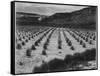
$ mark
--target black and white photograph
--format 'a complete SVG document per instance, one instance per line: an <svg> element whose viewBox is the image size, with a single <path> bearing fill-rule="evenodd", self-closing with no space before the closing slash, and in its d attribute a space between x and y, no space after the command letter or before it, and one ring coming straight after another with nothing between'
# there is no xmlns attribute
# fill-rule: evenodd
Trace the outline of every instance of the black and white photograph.
<svg viewBox="0 0 100 76"><path fill-rule="evenodd" d="M97 31L98 27L97 20L97 6L83 5L63 4L51 3L31 2L25 2L15 1L14 4L15 17L14 21L15 23L13 26L15 30L14 33L15 34L14 37L15 37L14 41L14 45L15 49L13 50L12 50L14 54L13 55L13 63L15 63L13 67L14 67L14 74L29 74L42 73L61 72L73 71L92 70L97 70L98 66L98 60L97 62L98 56L98 47L97 36L98 38Z"/></svg>

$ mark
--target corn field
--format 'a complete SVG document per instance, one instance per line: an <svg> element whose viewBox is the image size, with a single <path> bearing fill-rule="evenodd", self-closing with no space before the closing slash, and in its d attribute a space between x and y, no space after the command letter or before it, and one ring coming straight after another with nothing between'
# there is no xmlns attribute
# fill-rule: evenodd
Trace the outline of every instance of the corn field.
<svg viewBox="0 0 100 76"><path fill-rule="evenodd" d="M51 72L61 71L76 70L93 69L97 68L96 63L96 43L97 45L96 38L96 31L92 30L76 29L71 28L55 27L49 27L43 26L45 27L39 26L16 26L16 30L15 35L16 39L15 50L15 65L16 73L34 73Z"/></svg>

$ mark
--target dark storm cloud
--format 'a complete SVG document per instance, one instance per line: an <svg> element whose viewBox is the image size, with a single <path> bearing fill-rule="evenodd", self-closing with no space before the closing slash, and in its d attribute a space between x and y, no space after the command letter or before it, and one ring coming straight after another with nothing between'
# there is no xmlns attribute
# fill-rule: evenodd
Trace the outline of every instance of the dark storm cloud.
<svg viewBox="0 0 100 76"><path fill-rule="evenodd" d="M22 12L31 13L35 13L43 15L51 15L55 13L62 12L71 12L77 10L79 10L83 8L87 8L84 6L78 6L64 5L55 5L47 4L43 4L29 3L17 3L16 1L16 12Z"/></svg>

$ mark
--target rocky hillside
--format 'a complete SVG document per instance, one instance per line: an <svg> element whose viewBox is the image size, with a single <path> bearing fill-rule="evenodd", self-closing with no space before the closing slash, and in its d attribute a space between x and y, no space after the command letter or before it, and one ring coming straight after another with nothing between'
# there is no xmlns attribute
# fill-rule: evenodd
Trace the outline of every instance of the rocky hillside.
<svg viewBox="0 0 100 76"><path fill-rule="evenodd" d="M47 16L49 17L42 15L28 13L18 12L16 14L16 18L18 19L16 19L18 24L24 25L28 25L26 24L30 25L37 24L49 26L63 27L78 28L92 29L96 28L96 20L97 12L96 14L97 7L95 6L91 6L80 10L69 13L56 13L51 16Z"/></svg>
<svg viewBox="0 0 100 76"><path fill-rule="evenodd" d="M60 26L60 25L66 27L67 26L72 27L76 28L74 27L79 28L95 28L96 20L96 13L97 15L96 11L96 7L94 6L90 6L92 7L85 8L81 10L72 12L70 13L57 13L51 16L50 17L45 19L44 21L50 23L52 23L56 25L56 24Z"/></svg>
<svg viewBox="0 0 100 76"><path fill-rule="evenodd" d="M28 13L20 12L16 12L16 18L17 24L25 25L26 23L26 25L29 24L39 23L43 20L42 19L46 18L46 16L32 13Z"/></svg>

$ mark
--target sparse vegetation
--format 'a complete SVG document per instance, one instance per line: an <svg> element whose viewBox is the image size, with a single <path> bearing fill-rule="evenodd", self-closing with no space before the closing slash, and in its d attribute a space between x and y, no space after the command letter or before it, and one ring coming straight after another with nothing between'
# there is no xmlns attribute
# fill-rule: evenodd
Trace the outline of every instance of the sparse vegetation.
<svg viewBox="0 0 100 76"><path fill-rule="evenodd" d="M62 42L61 38L60 29L58 31L58 49L62 49Z"/></svg>
<svg viewBox="0 0 100 76"><path fill-rule="evenodd" d="M17 44L16 47L16 49L20 49L18 50L22 49L22 48L21 44Z"/></svg>
<svg viewBox="0 0 100 76"><path fill-rule="evenodd" d="M92 45L95 40L96 37L94 33L90 32L86 32L79 30L68 29L62 30L59 28L44 28L39 31L38 29L38 31L34 33L34 31L30 30L32 31L20 31L16 34L18 34L16 40L17 38L16 44L16 48L19 52L23 51L23 49L25 50L25 54L23 55L25 55L27 59L31 60L32 57L32 60L34 55L35 57L35 53L36 54L40 56L46 57L48 58L48 62L43 62L40 67L38 67L36 66L33 71L33 73L38 73L51 72L62 71L69 70L71 67L74 71L74 69L82 69L80 68L76 68L78 65L88 63L90 61L96 60L96 49L91 47L92 48L88 48L87 43L90 47L90 45L95 46L93 45ZM56 36L57 38L54 40L58 43L56 45L50 40L52 40L52 36ZM64 60L62 59L60 59L58 58L64 54L65 56ZM51 56L55 55L55 57L49 61L49 56L53 55ZM82 52L83 53L79 53L78 50L81 52L82 51L77 48L85 49L87 49ZM67 51L74 52L74 54L72 55L67 53L69 52ZM22 66L25 64L21 62L20 61L19 65ZM54 46L50 44L52 43L57 47L54 47ZM56 35L54 35L54 31L55 31ZM52 49L52 51L48 51L48 50ZM44 61L47 58L43 58ZM81 45L83 47L78 47ZM57 51L59 49L62 51ZM41 50L41 46L42 44L42 48ZM77 45L74 44L77 43ZM41 52L38 51L40 50ZM62 50L67 50L65 51ZM58 38L58 41L57 39Z"/></svg>
<svg viewBox="0 0 100 76"><path fill-rule="evenodd" d="M26 55L27 57L31 57L32 55L31 54L32 50L31 49L27 49L26 51Z"/></svg>

